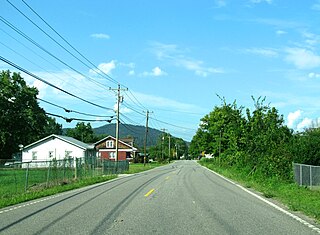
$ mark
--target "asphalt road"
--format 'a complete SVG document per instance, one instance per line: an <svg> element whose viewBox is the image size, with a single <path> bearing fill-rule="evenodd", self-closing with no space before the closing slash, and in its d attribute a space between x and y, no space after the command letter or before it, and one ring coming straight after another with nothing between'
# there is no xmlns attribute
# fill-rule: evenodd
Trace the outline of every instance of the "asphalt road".
<svg viewBox="0 0 320 235"><path fill-rule="evenodd" d="M311 228L289 215L213 173L192 161L180 161L169 165L138 174L126 177L122 177L112 181L29 202L6 208L0 210L0 234L257 234L261 235L266 234L320 234L315 227Z"/></svg>

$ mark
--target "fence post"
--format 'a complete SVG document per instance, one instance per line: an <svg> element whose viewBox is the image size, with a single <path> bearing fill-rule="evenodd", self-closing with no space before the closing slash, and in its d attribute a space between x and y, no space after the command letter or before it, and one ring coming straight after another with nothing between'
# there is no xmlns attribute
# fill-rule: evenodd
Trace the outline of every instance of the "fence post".
<svg viewBox="0 0 320 235"><path fill-rule="evenodd" d="M310 188L312 188L312 183L313 185L312 180L312 167L310 164L309 168L310 166Z"/></svg>
<svg viewBox="0 0 320 235"><path fill-rule="evenodd" d="M29 161L27 164L26 175L25 188L25 193L27 191L28 185L29 170Z"/></svg>
<svg viewBox="0 0 320 235"><path fill-rule="evenodd" d="M299 164L300 168L300 186L302 186L302 166L303 165Z"/></svg>
<svg viewBox="0 0 320 235"><path fill-rule="evenodd" d="M74 178L77 179L77 159L75 156L74 160L75 174Z"/></svg>
<svg viewBox="0 0 320 235"><path fill-rule="evenodd" d="M46 187L48 187L48 186L50 175L51 162L50 161L47 174L47 178Z"/></svg>

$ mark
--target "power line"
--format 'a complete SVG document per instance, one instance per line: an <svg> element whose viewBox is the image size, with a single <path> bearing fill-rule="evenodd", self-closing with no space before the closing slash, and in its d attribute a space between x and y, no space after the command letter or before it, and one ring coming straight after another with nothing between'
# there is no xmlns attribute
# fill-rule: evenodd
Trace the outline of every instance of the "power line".
<svg viewBox="0 0 320 235"><path fill-rule="evenodd" d="M99 120L87 119L71 118L64 117L60 115L54 114L48 112L44 112L48 115L64 119L67 122L77 121L90 122L109 122L109 123L114 119L104 120Z"/></svg>
<svg viewBox="0 0 320 235"><path fill-rule="evenodd" d="M53 73L45 69L32 61L20 53L13 49L7 45L1 42L0 42L3 46L7 48L23 58L39 68L43 70L60 80L65 82L69 84L70 86L78 87L73 84L71 86L70 83L67 81L65 81ZM0 31L1 31L12 39L34 54L50 64L59 70L58 66L55 65L48 60L42 56L40 55L29 47L27 46L23 43L18 40L7 32L1 28L0 27ZM64 71L67 75L75 79L77 79L71 75L71 74ZM95 93L94 95L91 96L95 96ZM97 95L96 97L98 98ZM101 99L100 97L99 99ZM91 89L90 90L91 92Z"/></svg>
<svg viewBox="0 0 320 235"><path fill-rule="evenodd" d="M160 120L150 117L150 119L154 119L153 120L167 125L182 129L186 129L194 131L196 131L196 129L185 127L180 126L166 122Z"/></svg>
<svg viewBox="0 0 320 235"><path fill-rule="evenodd" d="M108 117L112 118L115 116L110 116L98 115L85 113L73 110L68 109L64 107L58 105L42 99L40 98L36 98L39 100L46 103L59 108L63 109L65 112L70 113L75 113L88 116L97 117Z"/></svg>
<svg viewBox="0 0 320 235"><path fill-rule="evenodd" d="M88 59L78 50L73 46L60 34L46 21L28 4L23 0L21 1L37 16L54 32L68 45L75 51L92 66L103 74L105 78L114 83L118 84L119 82L114 79L109 75L107 74L95 65ZM84 63L84 62L77 58L77 60L84 64L88 67L88 65ZM89 68L91 68L90 65ZM46 33L45 34L48 36ZM52 39L50 36L49 37ZM56 42L55 39L54 41ZM60 45L59 42L58 44ZM71 54L74 56L72 53Z"/></svg>
<svg viewBox="0 0 320 235"><path fill-rule="evenodd" d="M108 110L113 110L113 109L102 106L94 103L78 96L71 93L57 86L52 84L45 80L41 78L27 70L6 59L0 55L0 60L23 72L40 81L58 90L82 101L97 107Z"/></svg>
<svg viewBox="0 0 320 235"><path fill-rule="evenodd" d="M85 75L79 71L69 65L65 62L63 61L52 53L50 52L34 40L27 35L12 24L7 20L0 16L0 21L1 21L13 30L30 42L49 55L73 71L77 73L91 81L105 88L105 85L101 83L100 83L93 79Z"/></svg>

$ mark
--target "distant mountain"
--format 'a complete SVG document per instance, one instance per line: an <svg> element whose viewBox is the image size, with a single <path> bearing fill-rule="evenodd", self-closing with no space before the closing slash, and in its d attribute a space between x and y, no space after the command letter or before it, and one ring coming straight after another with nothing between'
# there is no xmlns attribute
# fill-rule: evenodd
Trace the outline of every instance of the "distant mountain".
<svg viewBox="0 0 320 235"><path fill-rule="evenodd" d="M143 126L134 125L128 124L120 124L119 129L119 138L124 138L130 136L134 138L135 147L136 146L140 148L143 148L146 128ZM116 128L116 124L107 124L105 125L97 128L93 128L94 133L98 135L111 135L115 137ZM148 128L148 130L147 147L155 145L162 134L162 132L156 129L152 128Z"/></svg>

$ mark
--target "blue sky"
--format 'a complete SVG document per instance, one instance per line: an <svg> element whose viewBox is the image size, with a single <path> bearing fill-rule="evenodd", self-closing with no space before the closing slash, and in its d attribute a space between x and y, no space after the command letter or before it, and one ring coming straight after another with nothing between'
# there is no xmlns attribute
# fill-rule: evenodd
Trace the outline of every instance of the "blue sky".
<svg viewBox="0 0 320 235"><path fill-rule="evenodd" d="M124 0L110 1L57 0L53 1L26 1L29 5L74 47L96 66L112 78L113 82L101 76L101 72L78 61L81 57L54 33L20 0L9 0L12 4L22 12L38 26L75 55L77 60L60 47L30 22L7 1L0 0L0 39L0 55L38 76L55 85L82 98L106 107L111 110L102 109L85 103L52 88L22 73L30 85L38 87L40 98L71 110L98 115L113 115L116 98L115 93L108 87L117 88L117 82L130 90L121 92L125 99L120 108L122 122L137 125L145 125L145 110L151 111L149 126L158 129L164 128L175 136L191 140L197 129L201 118L222 103L216 94L226 98L227 102L237 101L237 105L251 108L253 104L251 97L266 96L266 102L276 107L283 116L287 125L294 130L301 130L317 123L320 116L320 70L320 31L319 27L320 11L320 1L316 0L294 1L290 0L245 0L151 1L147 0L135 1ZM90 119L105 119L100 117L90 117L68 112L39 100L40 105L48 112L67 117ZM3 22L9 22L64 63L58 61L28 41ZM77 122L67 123L58 117L57 121L65 127L73 127ZM0 61L0 69L17 70ZM105 122L91 122L93 127L102 126Z"/></svg>

